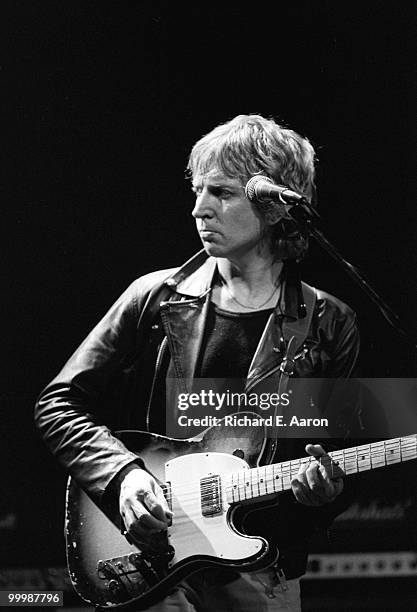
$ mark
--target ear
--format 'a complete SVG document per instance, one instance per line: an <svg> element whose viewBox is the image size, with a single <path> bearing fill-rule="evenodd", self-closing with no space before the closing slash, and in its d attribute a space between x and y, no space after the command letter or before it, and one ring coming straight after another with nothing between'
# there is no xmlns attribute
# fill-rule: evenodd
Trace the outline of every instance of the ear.
<svg viewBox="0 0 417 612"><path fill-rule="evenodd" d="M274 225L283 219L291 219L288 213L285 205L277 202L271 202L268 206L268 210L264 211L264 215L265 223L270 226Z"/></svg>

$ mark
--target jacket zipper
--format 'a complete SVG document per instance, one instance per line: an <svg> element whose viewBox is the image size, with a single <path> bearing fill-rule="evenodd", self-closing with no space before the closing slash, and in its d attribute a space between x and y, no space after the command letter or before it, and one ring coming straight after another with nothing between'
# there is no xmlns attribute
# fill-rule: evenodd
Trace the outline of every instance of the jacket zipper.
<svg viewBox="0 0 417 612"><path fill-rule="evenodd" d="M155 365L154 373L152 381L147 408L146 417L146 430L150 433L150 413L154 390L158 373L161 363L164 351L168 341L167 336L164 336L159 348L156 360Z"/></svg>

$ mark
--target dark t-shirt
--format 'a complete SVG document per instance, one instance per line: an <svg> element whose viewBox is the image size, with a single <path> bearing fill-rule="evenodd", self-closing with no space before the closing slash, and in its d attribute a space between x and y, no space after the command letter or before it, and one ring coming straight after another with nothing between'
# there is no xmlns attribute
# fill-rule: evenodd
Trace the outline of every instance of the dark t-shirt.
<svg viewBox="0 0 417 612"><path fill-rule="evenodd" d="M268 319L274 309L269 309L246 313L237 313L224 310L211 302L209 306L208 317L199 359L198 378L218 378L245 379L254 354Z"/></svg>

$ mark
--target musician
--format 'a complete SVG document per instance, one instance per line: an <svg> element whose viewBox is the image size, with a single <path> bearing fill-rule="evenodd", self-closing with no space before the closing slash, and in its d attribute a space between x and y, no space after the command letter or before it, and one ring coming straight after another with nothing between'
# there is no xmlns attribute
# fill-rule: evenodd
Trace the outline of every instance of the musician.
<svg viewBox="0 0 417 612"><path fill-rule="evenodd" d="M285 208L269 202L258 205L247 198L244 187L251 177L260 174L313 200L316 153L308 139L259 115L240 115L201 138L192 149L187 167L196 201L192 212L205 251L179 270L156 271L134 281L88 336L55 379L42 392L36 406L36 424L50 448L90 497L98 503L117 498L127 538L147 543L157 531L166 530L173 519L161 489L137 457L110 433L115 429L137 428L164 433L164 410L170 379L262 377L275 364L270 375L276 379L289 342L284 325L311 316L302 349L293 361L293 377L337 378L350 376L358 354L359 342L355 316L349 307L331 295L316 289L312 313L304 307L307 286L300 282L297 263L307 254L308 238L289 217ZM325 526L347 505L342 479L336 478L317 460L302 468L292 483L292 492L281 497L279 522L276 507L265 514L254 513L255 534L263 531L280 545L279 564L251 575L221 570L199 572L154 607L150 611L300 610L299 577L305 572L308 536L320 525ZM278 447L277 460L299 457L306 454L288 443ZM119 402L108 412L105 399L117 388ZM322 445L308 445L306 451L318 458L325 455ZM156 300L156 314L150 322L148 314ZM279 337L279 347L269 341Z"/></svg>

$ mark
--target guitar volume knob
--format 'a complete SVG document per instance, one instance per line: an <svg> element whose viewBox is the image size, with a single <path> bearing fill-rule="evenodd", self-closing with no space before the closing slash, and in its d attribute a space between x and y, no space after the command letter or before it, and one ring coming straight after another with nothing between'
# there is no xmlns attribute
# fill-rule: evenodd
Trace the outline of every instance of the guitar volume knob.
<svg viewBox="0 0 417 612"><path fill-rule="evenodd" d="M110 580L108 584L108 588L112 593L116 593L120 590L120 586L117 580L113 579L111 580Z"/></svg>
<svg viewBox="0 0 417 612"><path fill-rule="evenodd" d="M129 555L129 561L132 565L136 566L141 562L141 558L143 556L139 553L133 553Z"/></svg>

